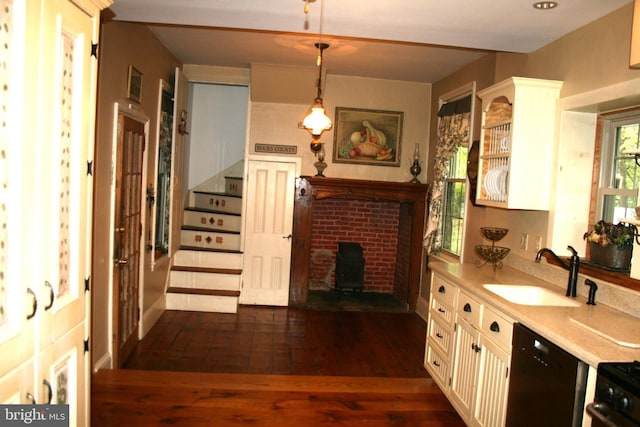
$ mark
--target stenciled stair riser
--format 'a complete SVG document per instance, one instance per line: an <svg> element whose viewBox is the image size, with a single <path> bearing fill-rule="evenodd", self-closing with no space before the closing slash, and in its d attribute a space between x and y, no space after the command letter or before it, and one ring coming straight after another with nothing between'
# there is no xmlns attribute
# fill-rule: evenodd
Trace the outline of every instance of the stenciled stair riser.
<svg viewBox="0 0 640 427"><path fill-rule="evenodd" d="M183 225L190 227L196 227L222 231L240 232L241 226L241 216L230 214L203 212L204 211L184 210Z"/></svg>
<svg viewBox="0 0 640 427"><path fill-rule="evenodd" d="M233 195L241 197L243 190L243 181L241 177L225 177L225 194Z"/></svg>
<svg viewBox="0 0 640 427"><path fill-rule="evenodd" d="M192 230L187 230L183 229L181 232L181 245L183 246L203 248L219 250L230 250L239 251L241 246L240 234L221 233Z"/></svg>
<svg viewBox="0 0 640 427"><path fill-rule="evenodd" d="M206 193L194 192L194 207L197 208L229 213L240 214L242 209L242 198L226 195L210 193Z"/></svg>
<svg viewBox="0 0 640 427"><path fill-rule="evenodd" d="M228 313L237 313L238 299L237 297L214 296L204 295L176 294L168 293L166 300L166 310L181 310L207 312Z"/></svg>
<svg viewBox="0 0 640 427"><path fill-rule="evenodd" d="M179 250L174 257L174 265L178 266L218 268L237 269L242 269L243 262L242 253L213 252L194 250Z"/></svg>
<svg viewBox="0 0 640 427"><path fill-rule="evenodd" d="M171 286L184 288L214 290L240 291L240 281L241 275L237 274L210 273L204 272L179 271L171 271Z"/></svg>

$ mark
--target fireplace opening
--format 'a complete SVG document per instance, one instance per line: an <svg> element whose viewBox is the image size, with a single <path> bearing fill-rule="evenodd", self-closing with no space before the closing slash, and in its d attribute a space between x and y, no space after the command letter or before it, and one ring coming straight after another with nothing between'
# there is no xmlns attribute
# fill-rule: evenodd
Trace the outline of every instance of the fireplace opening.
<svg viewBox="0 0 640 427"><path fill-rule="evenodd" d="M363 248L358 242L338 242L338 250L336 254L335 277L335 289L338 291L347 289L362 292L364 284L364 278L365 260L363 254Z"/></svg>

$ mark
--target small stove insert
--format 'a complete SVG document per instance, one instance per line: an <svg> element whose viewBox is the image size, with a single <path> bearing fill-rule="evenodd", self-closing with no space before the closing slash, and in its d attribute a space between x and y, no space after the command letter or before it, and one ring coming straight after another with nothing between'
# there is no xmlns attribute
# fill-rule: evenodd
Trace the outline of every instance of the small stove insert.
<svg viewBox="0 0 640 427"><path fill-rule="evenodd" d="M353 242L338 242L338 251L336 255L335 286L335 290L351 289L359 291L363 290L365 260L363 256L363 248L359 243Z"/></svg>

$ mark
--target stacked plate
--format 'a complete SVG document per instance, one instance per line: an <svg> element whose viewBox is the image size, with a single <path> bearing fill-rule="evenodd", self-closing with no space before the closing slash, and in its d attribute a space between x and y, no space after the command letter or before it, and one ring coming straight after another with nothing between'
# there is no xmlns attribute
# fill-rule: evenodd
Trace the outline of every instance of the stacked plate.
<svg viewBox="0 0 640 427"><path fill-rule="evenodd" d="M506 201L507 193L507 187L508 167L505 165L501 166L497 166L489 169L486 174L484 180L484 185L488 200L497 201Z"/></svg>

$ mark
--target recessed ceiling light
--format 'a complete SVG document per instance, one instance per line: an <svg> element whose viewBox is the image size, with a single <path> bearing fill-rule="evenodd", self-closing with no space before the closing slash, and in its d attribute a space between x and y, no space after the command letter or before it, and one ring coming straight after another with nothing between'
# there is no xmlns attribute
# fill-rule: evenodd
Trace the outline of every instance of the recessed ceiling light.
<svg viewBox="0 0 640 427"><path fill-rule="evenodd" d="M533 7L537 9L544 10L552 9L558 6L558 3L554 1L541 1L533 3Z"/></svg>

